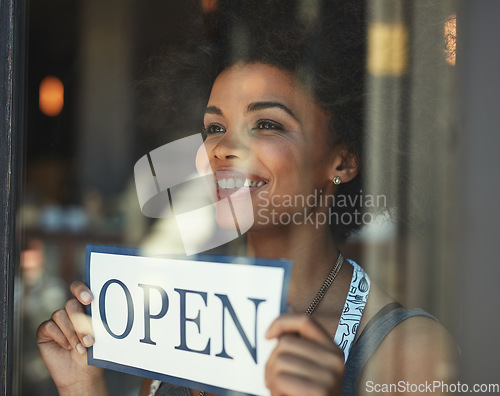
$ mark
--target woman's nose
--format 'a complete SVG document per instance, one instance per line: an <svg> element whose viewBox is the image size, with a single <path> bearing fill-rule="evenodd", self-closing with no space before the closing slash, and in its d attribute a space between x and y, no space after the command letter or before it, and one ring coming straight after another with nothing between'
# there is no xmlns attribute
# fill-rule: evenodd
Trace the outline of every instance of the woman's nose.
<svg viewBox="0 0 500 396"><path fill-rule="evenodd" d="M226 131L222 137L216 142L212 149L212 155L216 158L220 160L235 159L245 159L248 155L248 151L249 151L247 139L243 136L244 132L240 131Z"/></svg>

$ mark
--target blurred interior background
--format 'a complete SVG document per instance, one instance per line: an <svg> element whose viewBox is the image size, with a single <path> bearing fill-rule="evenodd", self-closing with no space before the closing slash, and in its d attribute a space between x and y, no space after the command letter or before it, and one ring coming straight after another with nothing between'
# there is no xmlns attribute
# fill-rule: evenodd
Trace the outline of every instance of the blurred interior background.
<svg viewBox="0 0 500 396"><path fill-rule="evenodd" d="M55 395L56 391L39 356L35 342L36 328L68 299L68 285L75 279L84 279L85 245L89 243L137 247L147 236L152 222L141 214L133 179L133 165L143 154L175 138L167 132L162 136L149 137L140 133L137 98L134 94L134 82L139 79L150 57L173 45L180 45L202 14L201 4L195 0L165 1L112 0L108 1L45 0L28 2L27 132L25 138L25 182L21 198L19 222L22 241L21 269L16 292L22 329L20 361L19 395ZM110 372L111 394L138 395L139 379Z"/></svg>

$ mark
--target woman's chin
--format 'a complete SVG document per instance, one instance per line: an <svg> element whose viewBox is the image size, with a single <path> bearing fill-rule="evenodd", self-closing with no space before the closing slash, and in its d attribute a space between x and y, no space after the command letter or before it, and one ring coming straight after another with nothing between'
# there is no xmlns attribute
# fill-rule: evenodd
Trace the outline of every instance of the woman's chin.
<svg viewBox="0 0 500 396"><path fill-rule="evenodd" d="M239 202L232 201L230 205L228 200L218 201L215 214L217 225L222 229L230 231L230 230L234 230L241 234L247 232L252 226L254 222L254 215L252 206L243 205Z"/></svg>
<svg viewBox="0 0 500 396"><path fill-rule="evenodd" d="M240 234L247 232L254 223L254 217L252 201L249 189L247 188L240 188L238 191L227 196L219 195L220 200L215 204L216 210L215 214L217 223L219 227L225 230L235 230Z"/></svg>

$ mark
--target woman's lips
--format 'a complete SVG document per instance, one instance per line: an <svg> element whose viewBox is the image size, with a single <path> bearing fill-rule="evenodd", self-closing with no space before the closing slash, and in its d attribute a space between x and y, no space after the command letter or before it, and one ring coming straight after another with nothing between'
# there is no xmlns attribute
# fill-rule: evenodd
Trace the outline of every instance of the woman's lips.
<svg viewBox="0 0 500 396"><path fill-rule="evenodd" d="M257 181L246 178L244 180L240 178L230 178L224 179L217 179L217 186L222 189L231 189L244 187L260 187L266 183L263 181Z"/></svg>
<svg viewBox="0 0 500 396"><path fill-rule="evenodd" d="M267 181L260 177L255 175L248 175L236 170L221 170L215 172L215 177L218 199L221 200L231 195L236 195L234 198L237 198L238 193L236 192L244 187L247 187L250 193L266 185Z"/></svg>

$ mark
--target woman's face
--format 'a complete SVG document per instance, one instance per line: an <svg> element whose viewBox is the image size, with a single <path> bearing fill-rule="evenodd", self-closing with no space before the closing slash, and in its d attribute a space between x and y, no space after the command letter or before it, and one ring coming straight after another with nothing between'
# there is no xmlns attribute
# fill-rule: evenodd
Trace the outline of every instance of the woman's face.
<svg viewBox="0 0 500 396"><path fill-rule="evenodd" d="M247 64L239 63L223 71L217 78L213 86L204 117L204 126L207 134L205 145L211 167L216 179L218 200L231 196L232 206L238 206L238 189L243 185L249 186L254 216L253 230L275 226L284 226L301 220L303 211L310 212L312 208L306 208L296 204L296 197L306 197L320 190L328 179L333 177L332 160L334 152L327 140L329 115L316 104L308 91L297 83L291 74L275 67L258 63ZM226 217L218 214L217 220L222 227ZM290 216L298 212L294 220ZM233 224L231 218L228 224Z"/></svg>

